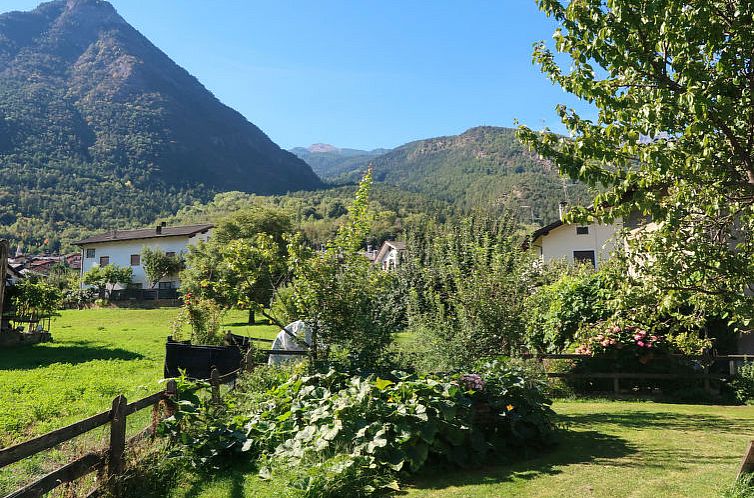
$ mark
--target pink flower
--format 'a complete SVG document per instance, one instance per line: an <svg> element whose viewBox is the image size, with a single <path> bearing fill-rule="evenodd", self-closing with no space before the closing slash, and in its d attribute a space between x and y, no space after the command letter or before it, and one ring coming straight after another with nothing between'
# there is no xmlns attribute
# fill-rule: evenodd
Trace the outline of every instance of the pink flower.
<svg viewBox="0 0 754 498"><path fill-rule="evenodd" d="M637 344L639 347L644 347L645 345L645 343L641 341L638 341Z"/></svg>
<svg viewBox="0 0 754 498"><path fill-rule="evenodd" d="M610 341L608 340L603 340L601 343L602 346L605 347L609 346L610 345Z"/></svg>
<svg viewBox="0 0 754 498"><path fill-rule="evenodd" d="M638 334L634 335L634 340L638 341L642 340L643 336L639 335L641 334Z"/></svg>
<svg viewBox="0 0 754 498"><path fill-rule="evenodd" d="M615 333L619 333L621 330L621 329L618 325L614 326L612 331Z"/></svg>
<svg viewBox="0 0 754 498"><path fill-rule="evenodd" d="M596 338L598 341L602 341L605 337L604 335L600 334L596 336Z"/></svg>
<svg viewBox="0 0 754 498"><path fill-rule="evenodd" d="M652 343L647 343L646 346L647 348L651 348L652 347Z"/></svg>

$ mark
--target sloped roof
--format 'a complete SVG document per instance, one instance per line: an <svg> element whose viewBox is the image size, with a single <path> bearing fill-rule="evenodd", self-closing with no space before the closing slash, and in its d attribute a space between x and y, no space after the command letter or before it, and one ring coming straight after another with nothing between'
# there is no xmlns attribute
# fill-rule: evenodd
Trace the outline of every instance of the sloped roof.
<svg viewBox="0 0 754 498"><path fill-rule="evenodd" d="M147 239L170 237L181 236L190 237L199 233L203 233L215 226L211 224L198 224L196 225L190 225L171 227L161 227L160 233L157 232L157 227L137 229L133 230L118 230L110 231L92 236L74 243L80 246L97 243L116 241Z"/></svg>
<svg viewBox="0 0 754 498"><path fill-rule="evenodd" d="M538 237L549 234L549 232L563 225L565 223L561 220L556 220L558 221L553 222L534 231L531 236L532 241L536 240Z"/></svg>

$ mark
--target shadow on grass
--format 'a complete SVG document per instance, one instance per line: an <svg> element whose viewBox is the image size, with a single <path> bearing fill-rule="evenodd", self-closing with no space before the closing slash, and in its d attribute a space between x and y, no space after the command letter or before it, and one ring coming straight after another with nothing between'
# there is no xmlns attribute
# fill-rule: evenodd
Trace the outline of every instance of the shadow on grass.
<svg viewBox="0 0 754 498"><path fill-rule="evenodd" d="M591 463L600 464L607 460L616 459L637 453L637 450L621 438L595 431L562 431L559 435L557 445L551 451L529 458L524 454L512 456L516 463L493 465L477 469L465 470L435 467L431 470L422 471L407 483L412 487L420 489L441 489L451 486L458 486L488 484L498 484L523 479L528 480L547 475L556 475L563 471L560 467L575 464Z"/></svg>
<svg viewBox="0 0 754 498"><path fill-rule="evenodd" d="M181 498L198 498L202 496L207 496L207 487L211 488L212 496L218 498L245 498L245 475L249 474L256 473L257 469L251 462L243 462L223 470L216 474L200 476L192 482L185 494L181 494ZM216 487L219 485L222 489L228 488L227 494Z"/></svg>
<svg viewBox="0 0 754 498"><path fill-rule="evenodd" d="M617 426L622 429L645 430L668 430L710 432L736 434L750 432L754 424L754 420L739 418L722 417L708 414L681 414L636 407L636 410L621 412L606 412L566 415L558 415L558 421L565 426L588 427L611 425Z"/></svg>
<svg viewBox="0 0 754 498"><path fill-rule="evenodd" d="M69 342L61 344L49 343L0 349L0 370L28 370L51 365L56 363L79 364L97 360L135 360L145 358L141 354L120 348L114 348L99 346L86 342Z"/></svg>

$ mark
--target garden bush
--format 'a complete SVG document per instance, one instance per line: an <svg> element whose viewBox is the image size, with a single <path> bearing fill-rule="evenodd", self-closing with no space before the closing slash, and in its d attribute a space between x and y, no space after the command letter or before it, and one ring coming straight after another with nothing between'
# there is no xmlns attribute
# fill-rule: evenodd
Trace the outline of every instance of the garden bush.
<svg viewBox="0 0 754 498"><path fill-rule="evenodd" d="M173 337L177 340L191 340L193 344L214 345L223 345L223 336L220 330L223 311L221 307L212 299L194 296L190 293L186 293L183 298L184 303L172 325Z"/></svg>
<svg viewBox="0 0 754 498"><path fill-rule="evenodd" d="M754 363L745 363L738 368L736 377L732 380L731 385L735 394L736 400L741 403L746 403L754 401Z"/></svg>
<svg viewBox="0 0 754 498"><path fill-rule="evenodd" d="M232 456L242 456L257 462L263 477L288 479L288 485L306 496L346 496L368 496L380 490L395 489L397 477L418 471L430 462L444 462L463 467L475 466L494 458L520 457L530 450L540 450L552 442L554 428L550 420L550 402L543 394L544 383L526 376L525 369L502 358L481 364L476 372L447 375L413 375L397 372L382 376L350 374L333 370L311 374L294 373L288 380L265 391L263 397L246 391L242 380L238 394L226 405L214 405L198 396L203 385L182 382L178 414L162 423L161 432L170 436L177 449L199 467L211 467L230 462ZM245 386L265 387L280 377L269 371Z"/></svg>

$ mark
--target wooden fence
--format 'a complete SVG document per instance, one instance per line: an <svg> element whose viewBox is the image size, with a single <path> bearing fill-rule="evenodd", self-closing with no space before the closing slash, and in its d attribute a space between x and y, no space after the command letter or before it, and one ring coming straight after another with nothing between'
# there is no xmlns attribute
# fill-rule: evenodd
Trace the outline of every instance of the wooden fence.
<svg viewBox="0 0 754 498"><path fill-rule="evenodd" d="M621 392L621 380L654 380L695 379L703 381L705 391L712 392L711 381L736 376L739 364L748 361L754 361L754 355L700 355L696 356L673 354L653 358L652 361L690 360L698 362L700 368L698 372L675 373L625 372L618 371L606 372L586 372L582 373L560 372L547 372L548 378L585 379L613 379L613 390L616 394ZM535 355L529 354L523 356L541 361L547 360L568 359L572 360L589 358L591 356L578 354L553 354ZM710 366L717 363L727 363L728 375L717 374L710 372Z"/></svg>
<svg viewBox="0 0 754 498"><path fill-rule="evenodd" d="M0 469L61 444L109 423L110 427L109 445L105 450L92 451L78 458L25 486L5 496L4 498L37 498L63 484L72 482L95 471L104 472L107 477L113 477L122 474L124 467L124 455L127 447L152 435L160 418L160 407L166 417L174 412L174 399L177 393L175 380L170 379L166 384L166 389L129 403L124 395L119 395L113 399L111 409L24 442L0 450ZM234 381L240 371L253 369L254 365L253 357L254 351L250 350L244 357L238 369L222 376L215 367L211 372L210 378L204 380L211 384L211 395L214 402L220 402L220 386ZM126 440L126 417L151 406L153 410L152 424L133 436ZM306 351L261 350L263 354L298 355L307 355ZM86 496L93 498L100 494L96 488ZM272 342L268 340L251 338L251 340Z"/></svg>
<svg viewBox="0 0 754 498"><path fill-rule="evenodd" d="M124 467L124 455L127 447L152 435L156 429L161 407L165 416L171 416L174 410L173 400L176 395L176 380L169 380L166 385L166 389L129 403L124 395L119 395L113 399L111 409L21 443L0 450L0 469L54 447L109 423L110 427L109 443L107 449L91 451L29 484L5 496L5 498L37 498L65 483L70 483L95 471L104 472L107 477L113 477L122 474ZM126 438L126 417L151 406L153 410L152 424L130 438ZM221 377L215 368L210 379L213 399L219 400L220 385L234 380L239 370ZM93 497L100 495L96 488L86 496Z"/></svg>

